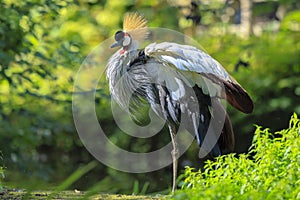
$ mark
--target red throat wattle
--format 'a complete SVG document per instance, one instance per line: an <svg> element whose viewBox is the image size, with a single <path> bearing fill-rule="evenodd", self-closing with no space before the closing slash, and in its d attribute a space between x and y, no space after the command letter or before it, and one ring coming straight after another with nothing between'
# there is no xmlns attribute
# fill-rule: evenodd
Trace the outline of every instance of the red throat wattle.
<svg viewBox="0 0 300 200"><path fill-rule="evenodd" d="M124 49L120 50L120 54L123 55L124 54L126 50L123 48Z"/></svg>

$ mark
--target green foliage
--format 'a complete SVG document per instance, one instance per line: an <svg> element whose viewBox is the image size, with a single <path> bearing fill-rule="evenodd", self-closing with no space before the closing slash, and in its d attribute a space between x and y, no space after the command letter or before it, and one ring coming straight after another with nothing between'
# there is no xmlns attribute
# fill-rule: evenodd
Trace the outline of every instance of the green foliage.
<svg viewBox="0 0 300 200"><path fill-rule="evenodd" d="M273 134L267 129L262 130L261 127L257 127L249 153L237 155L231 154L219 157L214 161L208 161L205 165L203 171L198 171L194 172L192 168L186 168L185 173L186 178L184 182L183 190L176 193L173 199L295 199L300 197L300 148L300 121L295 113L290 120L289 128Z"/></svg>
<svg viewBox="0 0 300 200"><path fill-rule="evenodd" d="M5 177L5 172L4 174L5 171L3 165L3 158L1 150L0 152L0 192L4 191L3 190L3 185L4 187L3 181Z"/></svg>
<svg viewBox="0 0 300 200"><path fill-rule="evenodd" d="M281 28L282 30L291 31L299 31L300 15L300 11L295 11L288 13L285 17L282 23L281 24Z"/></svg>
<svg viewBox="0 0 300 200"><path fill-rule="evenodd" d="M3 180L5 177L4 173L4 169L1 165L0 168L0 192L2 192L4 184L3 186ZM2 157L0 156L1 161L2 159Z"/></svg>
<svg viewBox="0 0 300 200"><path fill-rule="evenodd" d="M70 176L54 190L58 191L62 191L67 189L76 181L85 174L93 169L97 165L96 161L91 161L91 162L84 166L80 168L79 168Z"/></svg>
<svg viewBox="0 0 300 200"><path fill-rule="evenodd" d="M30 168L37 173L31 176L43 177L43 179L48 179L51 171L51 167L47 166L46 161L49 155L45 157L41 151L50 151L46 148L55 144L54 147L58 149L62 144L66 151L73 139L71 138L65 139L65 134L70 132L70 124L68 118L71 114L63 115L56 115L71 109L65 107L70 104L72 86L69 83L71 73L66 70L76 63L80 64L79 52L72 50L72 45L76 45L72 40L65 40L64 36L56 37L53 36L53 32L59 28L61 19L59 13L69 5L68 3L43 1L29 1L16 2L7 0L0 3L2 14L0 18L1 23L0 28L1 36L0 55L1 59L0 66L0 88L1 92L0 101L0 130L1 134L0 146L6 148L2 148L3 154L9 169L25 171L30 174Z"/></svg>
<svg viewBox="0 0 300 200"><path fill-rule="evenodd" d="M143 185L141 190L139 190L140 186L139 188L139 181L135 180L137 181L134 181L133 191L132 194L137 195L145 195L147 190L149 186L149 182L147 182Z"/></svg>

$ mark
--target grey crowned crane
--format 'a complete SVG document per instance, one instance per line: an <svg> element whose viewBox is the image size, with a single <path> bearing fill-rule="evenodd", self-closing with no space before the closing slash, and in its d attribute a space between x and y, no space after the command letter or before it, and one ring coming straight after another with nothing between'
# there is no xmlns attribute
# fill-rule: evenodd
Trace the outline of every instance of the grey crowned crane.
<svg viewBox="0 0 300 200"><path fill-rule="evenodd" d="M110 47L121 47L118 51L112 55L107 65L106 74L109 83L109 87L112 98L125 110L129 112L135 110L139 106L138 102L143 99L149 103L150 107L157 115L166 120L169 130L173 147L171 154L173 162L173 185L172 190L174 192L176 185L178 150L174 137L179 128L183 115L186 122L185 129L196 137L197 143L201 146L206 135L212 133L208 131L210 122L219 115L224 115L224 121L218 126L221 126L221 133L216 142L209 153L213 156L221 155L223 149L233 150L234 144L234 135L230 119L225 110L221 104L220 99L226 99L232 106L245 113L251 113L253 109L253 102L247 93L226 71L217 61L204 52L192 46L166 42L149 44L143 49L138 49L138 42L141 38L145 38L148 34L147 21L140 15L136 13L128 13L124 15L123 30L117 31L115 35L115 42ZM126 102L129 99L131 103Z"/></svg>

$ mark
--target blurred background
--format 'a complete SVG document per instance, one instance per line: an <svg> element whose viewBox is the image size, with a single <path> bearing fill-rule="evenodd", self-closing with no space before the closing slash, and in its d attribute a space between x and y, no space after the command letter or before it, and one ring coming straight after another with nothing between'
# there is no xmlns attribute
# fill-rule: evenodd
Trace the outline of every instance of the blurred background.
<svg viewBox="0 0 300 200"><path fill-rule="evenodd" d="M92 161L96 162L91 168L68 188L73 189L86 190L94 186L100 192L131 194L134 190L149 193L165 190L171 187L172 166L151 173L133 174L116 171L96 161L83 146L74 127L71 108L74 77L82 62L91 50L122 27L122 19L125 12L138 11L148 19L150 27L163 27L181 32L194 38L208 53L222 64L229 72L249 93L256 105L253 114L246 115L233 109L229 106L227 108L232 120L236 136L236 153L246 152L251 143L255 125L267 127L274 131L287 127L289 118L293 112L300 114L300 2L296 0L201 0L196 1L182 0L147 1L137 0L55 0L51 1L41 0L28 0L22 1L0 0L0 167L0 185L22 188L44 189L55 187L65 180L78 168L86 166ZM111 140L124 149L137 152L147 152L157 148L170 140L167 130L147 140L132 138L123 133L115 126L110 109L110 97L106 86L98 88L96 98L99 120ZM179 161L181 171L186 164L196 168L202 167L197 155L198 149L194 143Z"/></svg>

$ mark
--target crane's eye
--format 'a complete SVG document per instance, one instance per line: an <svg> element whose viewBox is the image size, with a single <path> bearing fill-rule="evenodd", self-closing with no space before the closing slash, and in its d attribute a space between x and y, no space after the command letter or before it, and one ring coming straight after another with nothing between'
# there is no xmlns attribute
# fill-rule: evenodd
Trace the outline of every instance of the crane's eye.
<svg viewBox="0 0 300 200"><path fill-rule="evenodd" d="M124 32L122 31L118 31L114 34L116 35L114 36L116 41L118 41L124 38Z"/></svg>

